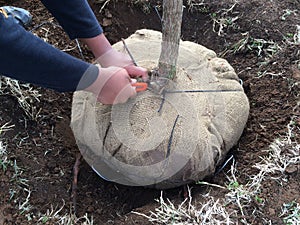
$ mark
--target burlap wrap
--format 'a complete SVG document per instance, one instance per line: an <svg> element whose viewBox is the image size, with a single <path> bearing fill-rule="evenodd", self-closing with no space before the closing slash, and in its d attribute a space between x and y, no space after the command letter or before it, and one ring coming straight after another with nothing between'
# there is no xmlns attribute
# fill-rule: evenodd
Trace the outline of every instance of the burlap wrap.
<svg viewBox="0 0 300 225"><path fill-rule="evenodd" d="M96 103L95 98L92 94L81 91L75 93L73 98L71 126L77 141L79 148L85 159L99 175L106 179L127 185L135 185L148 186L162 189L174 187L199 180L214 173L216 166L221 163L227 153L237 142L241 135L247 120L249 112L249 103L237 76L233 69L226 60L218 58L214 52L200 45L186 41L181 41L177 69L177 73L172 90L192 90L196 92L173 93L167 93L163 104L162 96L154 94L150 91L139 93L137 97L130 100L125 104L120 104L113 107ZM139 30L125 41L139 65L151 69L158 65L161 46L161 33L149 30ZM124 47L121 42L114 45L117 50L124 51ZM197 92L200 90L213 90L213 92Z"/></svg>

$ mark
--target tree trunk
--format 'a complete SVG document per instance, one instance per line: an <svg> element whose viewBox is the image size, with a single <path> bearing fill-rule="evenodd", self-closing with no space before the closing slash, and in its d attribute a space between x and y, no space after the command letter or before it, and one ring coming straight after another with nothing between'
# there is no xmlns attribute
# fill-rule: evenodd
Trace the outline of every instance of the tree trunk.
<svg viewBox="0 0 300 225"><path fill-rule="evenodd" d="M176 67L178 55L180 37L181 33L181 29L183 10L183 0L163 0L163 10L162 33L162 47L160 56L159 60L158 71L160 76L170 79L174 78L176 74Z"/></svg>

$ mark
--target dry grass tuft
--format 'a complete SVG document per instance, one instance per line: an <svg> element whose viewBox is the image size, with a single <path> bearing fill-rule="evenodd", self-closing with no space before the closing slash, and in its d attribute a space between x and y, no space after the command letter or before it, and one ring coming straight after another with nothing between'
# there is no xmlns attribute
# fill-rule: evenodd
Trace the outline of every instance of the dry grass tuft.
<svg viewBox="0 0 300 225"><path fill-rule="evenodd" d="M156 224L179 224L183 225L198 224L249 224L246 218L257 215L267 199L261 195L262 186L264 181L270 179L276 179L277 182L288 182L287 175L289 168L299 167L300 163L300 143L294 140L295 129L299 129L292 120L288 125L288 131L285 137L276 140L271 144L266 157L262 158L260 162L253 166L257 169L257 173L248 175L249 179L247 183L243 184L237 175L238 173L236 162L234 161L229 172L225 186L203 182L197 182L202 185L207 185L213 188L227 189L227 192L222 199L214 199L209 192L203 196L204 200L197 207L192 204L191 190L189 188L189 198L177 206L168 199L165 200L162 196L156 201L160 204L155 210L148 215L136 212L132 212L143 217ZM285 224L299 224L300 210L299 203L294 202L283 205L282 214L277 216L282 217ZM271 224L273 221L263 221L267 224ZM251 206L253 201L257 207L254 208ZM230 208L230 213L226 210ZM240 218L238 222L236 218Z"/></svg>
<svg viewBox="0 0 300 225"><path fill-rule="evenodd" d="M67 225L74 225L78 224L83 225L92 225L94 224L93 219L93 217L89 218L89 217L86 213L85 215L81 217L77 217L76 215L71 212L67 213L62 212L65 207L65 203L63 201L63 205L59 208L54 208L51 204L51 209L45 210L47 211L43 214L41 213L36 217L40 219L38 219L37 224L48 224Z"/></svg>
<svg viewBox="0 0 300 225"><path fill-rule="evenodd" d="M9 95L13 96L17 99L20 106L24 111L29 118L36 121L39 115L40 111L41 110L36 108L35 103L39 102L39 99L41 95L38 91L37 89L33 88L33 86L29 84L20 83L19 81L6 77L1 77L0 80L0 95Z"/></svg>
<svg viewBox="0 0 300 225"><path fill-rule="evenodd" d="M230 216L226 209L222 203L220 199L215 199L211 196L207 195L203 196L206 201L198 206L197 207L192 204L192 198L190 189L188 189L189 197L183 201L180 205L176 205L168 199L164 200L163 196L161 195L160 199L155 201L159 202L159 207L155 209L155 212L150 212L150 215L146 215L138 212L132 212L135 214L142 216L146 218L151 222L157 224L173 224L182 225L203 224L207 225L224 224L233 224L230 218Z"/></svg>

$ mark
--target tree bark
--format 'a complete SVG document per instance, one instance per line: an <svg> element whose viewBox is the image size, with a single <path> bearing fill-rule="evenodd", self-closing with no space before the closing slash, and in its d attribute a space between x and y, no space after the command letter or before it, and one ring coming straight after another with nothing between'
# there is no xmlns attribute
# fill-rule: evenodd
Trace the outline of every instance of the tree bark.
<svg viewBox="0 0 300 225"><path fill-rule="evenodd" d="M163 10L162 33L162 47L160 56L159 60L158 71L160 76L170 79L174 78L176 74L176 67L178 55L179 45L181 33L181 29L183 10L183 0L163 0Z"/></svg>

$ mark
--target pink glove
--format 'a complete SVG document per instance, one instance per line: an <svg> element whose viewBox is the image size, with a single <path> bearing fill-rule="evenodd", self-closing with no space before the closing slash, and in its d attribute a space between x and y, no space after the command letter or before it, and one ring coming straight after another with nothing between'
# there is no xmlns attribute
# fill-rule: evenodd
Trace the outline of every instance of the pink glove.
<svg viewBox="0 0 300 225"><path fill-rule="evenodd" d="M135 88L131 85L132 81L129 75L126 70L118 67L111 67L103 68L99 67L99 73L97 78L94 83L84 90L94 93L97 97L99 102L106 104L113 104L124 103L131 97L135 96L136 94Z"/></svg>
<svg viewBox="0 0 300 225"><path fill-rule="evenodd" d="M105 68L111 66L115 66L120 67L126 69L126 70L131 77L142 77L144 81L148 79L148 75L147 70L141 67L135 66L129 55L119 52L112 48L100 56L97 60L101 66Z"/></svg>

